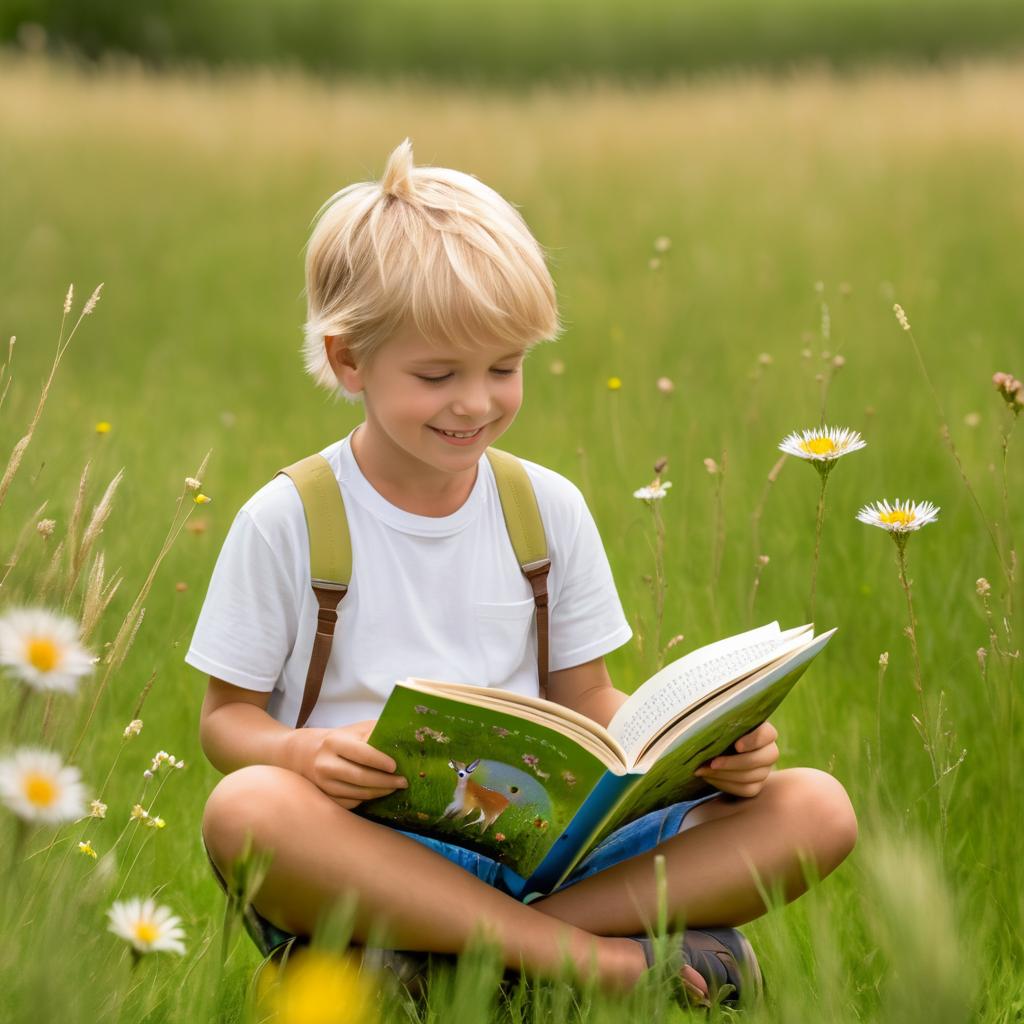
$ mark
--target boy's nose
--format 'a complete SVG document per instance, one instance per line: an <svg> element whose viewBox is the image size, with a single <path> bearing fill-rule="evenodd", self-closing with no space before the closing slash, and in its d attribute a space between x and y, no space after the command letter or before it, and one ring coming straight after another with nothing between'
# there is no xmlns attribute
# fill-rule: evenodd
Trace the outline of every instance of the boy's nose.
<svg viewBox="0 0 1024 1024"><path fill-rule="evenodd" d="M491 406L490 394L485 386L479 386L466 389L460 393L452 403L452 411L457 415L472 419L478 426L480 420L489 413Z"/></svg>

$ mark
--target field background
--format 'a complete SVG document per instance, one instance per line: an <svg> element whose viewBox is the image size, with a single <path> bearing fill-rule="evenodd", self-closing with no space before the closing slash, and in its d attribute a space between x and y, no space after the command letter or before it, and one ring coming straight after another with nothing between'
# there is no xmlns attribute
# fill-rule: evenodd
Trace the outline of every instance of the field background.
<svg viewBox="0 0 1024 1024"><path fill-rule="evenodd" d="M529 356L525 404L503 447L560 471L582 486L603 535L626 612L642 636L608 657L613 679L627 691L652 672L652 515L632 494L667 456L665 638L683 632L685 649L746 627L756 555L767 554L753 620L806 621L818 480L810 468L789 460L768 492L756 547L750 522L785 433L820 422L825 352L846 358L828 387L825 420L862 431L869 447L840 462L829 483L816 619L840 633L777 715L783 766L811 765L832 771L852 794L862 837L849 861L807 897L748 926L771 984L770 1004L751 1020L1024 1020L1020 661L990 653L987 684L974 652L990 641L975 579L989 577L996 609L1006 594L988 531L939 436L939 414L892 304L906 307L967 474L989 521L1003 523L999 437L1010 418L989 380L996 369L1024 374L1019 242L1024 221L1024 65L994 62L835 75L810 69L775 79L737 73L647 87L599 84L472 92L422 81L324 83L289 73L151 75L131 66L83 72L9 54L0 62L0 262L0 338L17 335L11 388L0 421L4 453L23 435L51 362L68 282L76 282L75 310L101 280L103 298L68 350L25 461L0 513L4 556L44 498L58 526L48 551L38 536L6 582L2 605L32 598L39 569L66 525L84 462L91 460L87 509L122 466L125 474L99 545L125 579L94 645L111 641L159 551L187 477L212 449L202 488L213 503L192 510L206 532L183 531L157 573L135 644L105 693L76 762L98 791L144 683L155 673L140 737L126 745L105 792L109 820L60 829L55 855L16 866L7 879L0 984L12 1020L210 1020L217 1001L230 1020L259 956L243 935L233 943L223 995L216 988L222 897L209 873L197 835L204 800L219 776L199 750L197 721L205 680L182 662L220 543L238 507L281 467L335 440L358 422L358 410L323 397L301 372L302 251L316 208L343 183L379 176L388 152L408 134L418 160L471 171L517 204L550 255L567 331ZM852 518L862 503L886 496L934 500L943 512L908 545L926 691L944 691L961 766L947 778L949 833L941 837L929 765L910 718L918 708L892 542ZM122 886L124 895L154 892L184 918L189 956L146 960L134 974L103 913ZM142 788L141 772L161 747L188 762L150 807L168 827L144 832L109 870L73 851L86 833L101 854L111 848ZM88 685L79 701L57 701L57 745L67 754L92 702ZM578 1012L539 986L528 1008L493 1012L541 1021ZM1010 521L1021 537L1020 435L1009 445ZM490 1019L486 973L452 982L463 995L480 984L479 1020ZM31 703L16 739L38 740L42 706ZM456 1000L440 988L429 1019L451 1019ZM621 1019L612 1002L590 1004L587 1020ZM13 850L13 818L3 815L0 840ZM5 685L0 706L9 721L17 694ZM879 705L878 658L891 652ZM705 471L709 457L725 464L724 478ZM28 850L45 847L51 832L30 836ZM662 374L676 383L670 396L654 386ZM18 921L26 893L35 909Z"/></svg>

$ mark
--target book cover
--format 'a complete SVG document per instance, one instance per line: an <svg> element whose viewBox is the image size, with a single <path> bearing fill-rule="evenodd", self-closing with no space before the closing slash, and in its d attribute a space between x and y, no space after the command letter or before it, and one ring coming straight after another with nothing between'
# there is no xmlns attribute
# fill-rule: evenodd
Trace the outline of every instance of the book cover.
<svg viewBox="0 0 1024 1024"><path fill-rule="evenodd" d="M396 760L397 772L408 780L409 788L360 804L355 813L400 829L404 828L484 854L525 877L540 864L607 769L599 759L556 730L488 708L479 707L440 695L411 690L398 683L367 741Z"/></svg>

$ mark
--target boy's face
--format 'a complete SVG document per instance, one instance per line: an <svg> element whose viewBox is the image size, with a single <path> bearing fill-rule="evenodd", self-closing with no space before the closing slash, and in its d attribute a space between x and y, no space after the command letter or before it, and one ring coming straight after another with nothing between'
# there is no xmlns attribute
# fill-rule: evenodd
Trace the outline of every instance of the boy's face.
<svg viewBox="0 0 1024 1024"><path fill-rule="evenodd" d="M329 356L342 385L352 393L363 392L366 414L367 448L399 472L411 459L437 471L456 475L473 469L483 451L508 429L518 412L523 400L522 365L526 350L503 341L487 340L469 351L447 343L431 343L408 323L380 348L370 363L355 367L346 348L333 338L327 342ZM474 433L468 438L446 437L443 432Z"/></svg>

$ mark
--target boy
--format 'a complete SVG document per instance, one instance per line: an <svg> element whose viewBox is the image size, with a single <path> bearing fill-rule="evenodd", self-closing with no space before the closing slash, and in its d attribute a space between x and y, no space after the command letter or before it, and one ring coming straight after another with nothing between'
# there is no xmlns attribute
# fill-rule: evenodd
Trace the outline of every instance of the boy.
<svg viewBox="0 0 1024 1024"><path fill-rule="evenodd" d="M296 729L318 606L310 587L308 537L301 499L288 476L277 475L243 506L225 539L186 661L210 676L201 717L201 744L210 761L226 774L207 801L201 831L215 870L227 877L248 833L275 858L252 906L266 945L312 932L323 909L348 891L357 894L354 941L365 942L382 925L397 949L458 953L478 928L498 941L507 965L551 975L567 956L577 972L613 990L630 988L650 964L650 946L639 938L655 917L654 852L666 856L670 913L688 923L681 980L698 1001L727 981L750 991L760 983L755 955L734 926L765 911L757 885L780 883L788 900L805 890L801 853L825 876L848 854L857 828L846 792L830 775L808 769L770 770L778 757L775 729L767 722L702 770L718 791L712 798L659 811L615 834L554 893L523 905L502 889L495 862L444 843L393 830L350 813L360 803L407 785L391 758L365 742L395 680L411 674L539 693L533 598L509 543L485 449L508 429L523 402L523 359L532 345L559 332L554 289L541 249L514 208L469 174L414 164L408 139L391 154L382 181L350 185L321 208L307 251L306 369L318 383L365 405L365 419L347 437L323 450L341 489L352 539L353 571L318 701L306 728ZM602 658L631 638L595 524L577 487L554 472L524 461L538 501L550 551L548 697L606 724L626 696L612 686Z"/></svg>

